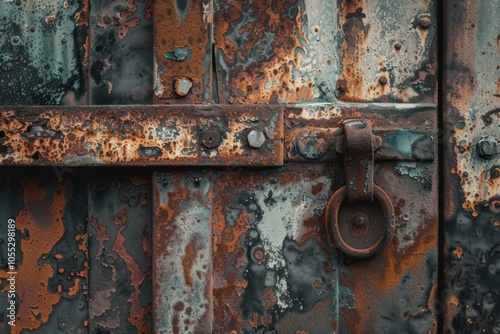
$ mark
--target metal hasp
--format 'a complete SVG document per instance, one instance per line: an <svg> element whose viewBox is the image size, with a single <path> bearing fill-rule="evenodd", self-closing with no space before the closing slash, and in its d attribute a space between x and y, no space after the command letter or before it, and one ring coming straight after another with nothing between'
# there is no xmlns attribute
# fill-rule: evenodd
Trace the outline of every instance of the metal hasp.
<svg viewBox="0 0 500 334"><path fill-rule="evenodd" d="M338 250L348 257L358 259L364 259L372 257L382 252L389 244L395 231L394 210L391 200L382 188L374 184L374 151L382 146L381 138L373 135L370 120L348 120L343 123L344 134L342 151L345 155L345 169L346 185L337 190L330 199L326 209L325 220L326 226L330 239Z"/></svg>

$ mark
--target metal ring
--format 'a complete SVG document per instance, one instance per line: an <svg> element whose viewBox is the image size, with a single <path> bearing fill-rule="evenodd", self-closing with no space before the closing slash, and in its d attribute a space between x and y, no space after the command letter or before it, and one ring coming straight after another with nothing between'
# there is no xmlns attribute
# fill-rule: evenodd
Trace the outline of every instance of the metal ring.
<svg viewBox="0 0 500 334"><path fill-rule="evenodd" d="M326 209L325 222L327 231L332 242L338 250L349 257L359 259L364 259L373 257L381 253L389 244L395 232L394 213L394 209L391 201L389 197L382 188L374 184L373 191L374 200L373 204L364 202L364 204L373 205L377 202L380 206L385 224L378 237L376 242L365 248L354 247L348 244L342 236L339 226L339 211L347 196L347 187L343 186L333 194L329 201Z"/></svg>

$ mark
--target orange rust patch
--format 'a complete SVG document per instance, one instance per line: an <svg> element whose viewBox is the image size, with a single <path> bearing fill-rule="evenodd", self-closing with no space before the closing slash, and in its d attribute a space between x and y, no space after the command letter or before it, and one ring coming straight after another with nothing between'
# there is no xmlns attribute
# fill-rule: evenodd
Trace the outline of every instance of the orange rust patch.
<svg viewBox="0 0 500 334"><path fill-rule="evenodd" d="M23 264L17 269L16 288L20 301L17 315L16 326L12 328L12 333L18 333L22 330L35 329L47 321L52 312L55 305L60 301L63 286L58 286L57 293L47 291L49 280L54 274L53 268L48 264L40 264L39 260L43 254L48 254L64 234L64 228L62 215L66 203L65 198L64 185L60 184L56 190L51 205L47 204L45 200L46 193L38 187L38 181L31 180L22 182L24 190L24 207L16 218L16 225L19 230L25 230L29 232L29 239L22 237L20 244L23 255Z"/></svg>
<svg viewBox="0 0 500 334"><path fill-rule="evenodd" d="M186 245L185 251L185 255L183 258L182 263L184 271L184 275L186 283L189 287L193 285L193 279L191 275L191 269L196 259L198 250L195 244L193 243L189 243L191 244Z"/></svg>
<svg viewBox="0 0 500 334"><path fill-rule="evenodd" d="M141 314L130 315L132 316L128 317L128 321L132 324L134 328L136 328L138 333L150 333L151 329L148 323L147 322L147 318L152 311L152 305L153 304L149 303L142 309Z"/></svg>
<svg viewBox="0 0 500 334"><path fill-rule="evenodd" d="M70 296L74 296L79 293L80 288L79 284L80 282L80 278L76 278L74 282L74 286L70 287L68 291L68 295Z"/></svg>
<svg viewBox="0 0 500 334"><path fill-rule="evenodd" d="M455 254L459 260L460 260L463 254L463 250L460 246L456 246L458 247L453 251L453 254Z"/></svg>

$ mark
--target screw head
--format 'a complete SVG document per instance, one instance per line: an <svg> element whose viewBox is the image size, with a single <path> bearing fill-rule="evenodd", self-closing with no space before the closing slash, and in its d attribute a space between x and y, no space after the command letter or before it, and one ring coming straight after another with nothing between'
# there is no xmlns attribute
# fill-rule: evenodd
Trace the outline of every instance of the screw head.
<svg viewBox="0 0 500 334"><path fill-rule="evenodd" d="M192 84L191 80L188 79L184 77L180 77L182 78L176 78L174 81L174 90L177 95L183 97L189 94Z"/></svg>
<svg viewBox="0 0 500 334"><path fill-rule="evenodd" d="M219 146L220 144L220 134L216 131L212 131L211 130L203 132L202 137L202 143L205 147L209 148L213 148Z"/></svg>
<svg viewBox="0 0 500 334"><path fill-rule="evenodd" d="M481 139L480 139L476 145L477 150L478 154L481 158L489 160L494 158L498 153L498 144L496 140L494 138L490 137L486 137Z"/></svg>
<svg viewBox="0 0 500 334"><path fill-rule="evenodd" d="M266 139L264 134L262 131L258 130L251 130L247 136L248 144L249 142L250 147L258 149L261 148L264 143Z"/></svg>

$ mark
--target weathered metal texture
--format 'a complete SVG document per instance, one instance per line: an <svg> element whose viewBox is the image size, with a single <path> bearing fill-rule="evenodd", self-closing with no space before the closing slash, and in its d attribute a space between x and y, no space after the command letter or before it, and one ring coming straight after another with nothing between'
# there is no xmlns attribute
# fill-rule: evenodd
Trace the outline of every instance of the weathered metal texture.
<svg viewBox="0 0 500 334"><path fill-rule="evenodd" d="M337 1L341 17L339 21L342 33L339 42L341 46L341 57L340 74L337 81L337 95L340 100L347 101L421 102L435 102L437 98L437 50L436 43L437 21L436 0L414 1L369 0L343 1Z"/></svg>
<svg viewBox="0 0 500 334"><path fill-rule="evenodd" d="M340 166L317 164L292 164L282 168L258 170L242 170L239 174L219 172L215 181L213 205L214 299L214 333L335 333L338 329L338 265L335 250L328 244L324 222L325 206L334 189L343 182Z"/></svg>
<svg viewBox="0 0 500 334"><path fill-rule="evenodd" d="M438 194L437 163L407 162L383 162L376 165L375 183L383 188L394 205L396 229L392 242L383 253L369 260L354 262L344 257L338 284L343 288L339 298L343 306L341 310L341 328L347 333L433 333L437 330L435 301L437 294L437 264Z"/></svg>
<svg viewBox="0 0 500 334"><path fill-rule="evenodd" d="M326 0L311 1L295 0L261 1L238 1L216 0L214 6L214 46L215 50L218 96L220 103L273 103L296 102L318 99L329 101L335 100L337 61L336 26L337 15L334 1Z"/></svg>
<svg viewBox="0 0 500 334"><path fill-rule="evenodd" d="M212 294L212 235L211 231L212 199L214 195L214 173L203 171L187 171L155 172L153 184L154 205L153 210L153 254L154 333L176 334L183 333L211 333L213 313Z"/></svg>
<svg viewBox="0 0 500 334"><path fill-rule="evenodd" d="M342 126L343 120L351 118L372 119L374 135L381 138L381 144L377 140L374 157L376 161L392 160L397 161L414 161L418 162L433 161L436 157L437 130L435 124L436 106L432 104L361 104L333 105L329 104L288 108L285 109L285 147L286 161L307 162L315 162L334 161L343 158L345 153ZM383 117L393 117L396 122L388 123Z"/></svg>
<svg viewBox="0 0 500 334"><path fill-rule="evenodd" d="M213 106L113 107L48 108L44 107L18 108L0 108L0 165L145 165L283 165L283 113L280 107L258 106ZM260 149L251 147L248 136L252 130L262 131L265 135L265 141ZM205 136L212 131L220 133L220 144L213 146L214 136Z"/></svg>
<svg viewBox="0 0 500 334"><path fill-rule="evenodd" d="M88 333L88 318L86 294L88 271L86 206L86 196L87 190L85 184L79 181L58 183L50 180L20 180L16 178L3 178L0 182L0 266L0 332L5 333L35 332L40 333ZM8 252L7 223L9 219L15 220L15 270L8 267L7 256ZM8 322L13 319L7 318L7 300L10 283L6 279L15 276L15 295L16 309L15 326L9 326ZM15 272L14 276L7 272Z"/></svg>
<svg viewBox="0 0 500 334"><path fill-rule="evenodd" d="M483 139L491 142L500 140L500 37L498 29L500 10L498 3L487 1L461 1L454 0L444 2L444 62L444 89L443 93L445 134L444 139L445 158L443 167L445 176L444 211L444 289L441 295L444 303L445 315L444 329L446 333L494 333L500 331L500 280L498 274L500 227L500 184L498 155L486 156L480 151L488 148L475 146Z"/></svg>
<svg viewBox="0 0 500 334"><path fill-rule="evenodd" d="M343 258L340 267L339 287L340 331L346 333L426 333L434 331L436 312L433 308L437 289L437 241L438 215L437 161L432 161L435 153L426 154L437 151L436 129L436 106L421 104L352 104L335 106L321 105L286 110L285 121L287 131L314 128L333 129L340 126L344 119L370 119L374 129L403 129L388 131L386 136L382 131L374 131L391 146L393 161L377 160L375 166L375 184L383 187L394 205L396 228L393 241L383 253L372 259L358 262ZM420 135L417 131L427 132L430 139ZM397 161L405 156L409 157L409 161ZM416 132L404 130L415 127ZM344 156L339 154L337 162Z"/></svg>
<svg viewBox="0 0 500 334"><path fill-rule="evenodd" d="M159 0L153 2L153 18L154 26L153 30L154 50L154 104L190 104L212 101L212 32L213 0ZM179 94L175 87L177 82L181 77L190 81L192 85L189 93L185 95Z"/></svg>
<svg viewBox="0 0 500 334"><path fill-rule="evenodd" d="M132 178L115 180L106 179L91 181L89 187L89 333L151 333L152 297L152 221L151 212L152 206L151 179Z"/></svg>
<svg viewBox="0 0 500 334"><path fill-rule="evenodd" d="M115 0L111 1L97 0L90 0L90 81L89 86L90 104L96 105L143 104L151 104L153 96L153 71L152 14L153 0Z"/></svg>
<svg viewBox="0 0 500 334"><path fill-rule="evenodd" d="M88 12L88 0L70 1L58 0L48 1L0 1L0 100L3 105L23 105L86 104L87 100L86 76Z"/></svg>

